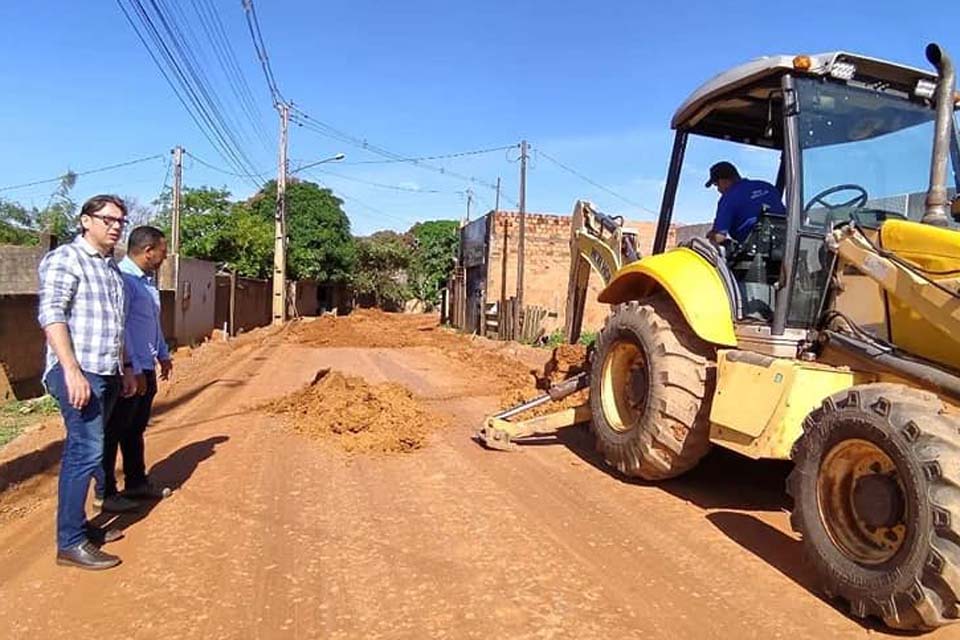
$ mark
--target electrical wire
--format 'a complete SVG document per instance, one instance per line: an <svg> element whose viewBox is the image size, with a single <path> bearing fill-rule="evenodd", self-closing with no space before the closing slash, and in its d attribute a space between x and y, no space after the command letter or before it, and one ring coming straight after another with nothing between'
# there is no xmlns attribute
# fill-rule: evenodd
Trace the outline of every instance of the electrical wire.
<svg viewBox="0 0 960 640"><path fill-rule="evenodd" d="M292 114L291 121L301 127L320 135L326 136L386 158L394 162L407 162L417 167L471 183L483 186L492 190L496 190L496 185L491 183L422 161L412 161L411 157L399 154L373 144L366 140L352 135L314 118L298 107L291 106ZM515 201L501 193L501 198L515 205Z"/></svg>
<svg viewBox="0 0 960 640"><path fill-rule="evenodd" d="M628 198L601 184L552 157L541 149L538 148L534 151L540 156L562 169L575 176L587 183L613 196L630 205L638 208L645 212L655 216L657 215L653 210Z"/></svg>
<svg viewBox="0 0 960 640"><path fill-rule="evenodd" d="M117 4L171 89L210 144L227 163L256 184L253 166L239 142L233 126L224 114L222 104L190 47L189 39L167 8L164 0L146 0L149 10L141 0L117 0Z"/></svg>
<svg viewBox="0 0 960 640"><path fill-rule="evenodd" d="M249 33L259 60L268 87L270 91L274 106L277 107L285 101L277 85L269 60L256 12L254 0L243 0L243 6Z"/></svg>
<svg viewBox="0 0 960 640"><path fill-rule="evenodd" d="M237 173L217 166L201 158L189 151L184 150L184 155L188 156L199 164L207 168L221 173L227 175L238 177L247 177L243 174Z"/></svg>
<svg viewBox="0 0 960 640"><path fill-rule="evenodd" d="M24 188L61 181L67 173L72 174L77 177L89 175L113 170L146 162L165 157L166 154L157 154L140 158L124 162L91 169L78 172L68 172L56 177L24 183L0 187L0 192Z"/></svg>
<svg viewBox="0 0 960 640"><path fill-rule="evenodd" d="M334 176L346 180L379 188L403 192L429 194L435 194L454 193L431 189L421 189L396 185L385 184L344 175L327 170L317 169L313 169L313 171L327 175ZM301 171L303 167L294 171L293 173Z"/></svg>
<svg viewBox="0 0 960 640"><path fill-rule="evenodd" d="M360 161L341 163L345 165L357 165L382 164L408 162L413 163L427 161L458 158L486 154L511 149L519 146L514 144L505 146L452 153L437 155L395 159Z"/></svg>

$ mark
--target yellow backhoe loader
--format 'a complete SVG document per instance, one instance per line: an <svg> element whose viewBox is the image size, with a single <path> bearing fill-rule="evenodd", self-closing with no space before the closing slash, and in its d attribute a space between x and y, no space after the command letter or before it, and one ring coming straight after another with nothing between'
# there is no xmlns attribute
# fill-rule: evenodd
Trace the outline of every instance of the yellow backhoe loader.
<svg viewBox="0 0 960 640"><path fill-rule="evenodd" d="M945 52L932 44L925 51L936 73L848 53L763 58L722 73L696 90L678 109L671 124L676 133L652 256L622 265L598 298L613 308L597 340L588 375L566 387L590 386L589 403L557 417L537 418L552 427L589 421L604 460L624 474L654 480L674 477L694 467L714 444L753 458L794 460L786 488L795 501L791 519L826 593L846 601L855 617L875 616L897 629L927 630L960 620L960 230L960 201L949 197L960 188L960 160L954 66ZM688 141L699 136L776 152L780 164L776 185L785 199L786 217L762 212L746 240L722 251L703 239L665 250ZM528 428L512 414L488 419L479 437L486 444L507 445Z"/></svg>

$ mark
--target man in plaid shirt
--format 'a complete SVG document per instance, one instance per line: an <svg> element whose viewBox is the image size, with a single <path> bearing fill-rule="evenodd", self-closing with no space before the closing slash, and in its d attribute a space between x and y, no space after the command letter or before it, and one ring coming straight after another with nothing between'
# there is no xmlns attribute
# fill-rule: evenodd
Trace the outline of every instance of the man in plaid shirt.
<svg viewBox="0 0 960 640"><path fill-rule="evenodd" d="M132 371L123 371L123 280L112 254L126 223L126 206L119 197L101 194L90 199L81 207L80 220L81 232L72 243L59 247L45 256L40 265L39 321L46 334L48 345L44 382L59 404L67 430L59 478L57 520L57 563L88 569L106 569L119 564L120 558L102 551L89 539L99 533L100 541L108 541L112 532L97 532L87 527L84 505L91 478L96 477L101 483L104 427L118 394L132 395L137 387Z"/></svg>

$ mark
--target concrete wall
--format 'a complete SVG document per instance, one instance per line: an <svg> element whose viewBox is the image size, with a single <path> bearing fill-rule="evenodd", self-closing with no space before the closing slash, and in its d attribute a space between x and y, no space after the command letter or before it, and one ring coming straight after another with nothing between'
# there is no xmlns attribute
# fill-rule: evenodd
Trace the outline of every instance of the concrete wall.
<svg viewBox="0 0 960 640"><path fill-rule="evenodd" d="M272 287L270 281L239 277L235 280L237 288L235 301L236 307L235 311L236 333L247 331L252 329L270 324L272 320ZM229 295L230 277L221 275L217 277L217 328L222 328L223 322L229 319Z"/></svg>
<svg viewBox="0 0 960 640"><path fill-rule="evenodd" d="M0 295L0 362L5 370L15 396L19 399L34 397L42 394L41 378L44 370L45 336L37 321L38 297L36 293L12 295Z"/></svg>
<svg viewBox="0 0 960 640"><path fill-rule="evenodd" d="M571 218L567 216L540 214L527 214L526 219L525 239L526 247L524 302L526 306L543 306L550 314L543 323L547 333L563 327L571 258L570 251ZM511 211L487 214L493 217L493 223L489 228L489 238L486 280L486 299L489 304L500 299L505 240L506 232L506 293L508 298L516 295L519 216ZM596 301L601 289L600 277L593 273L590 277L588 299L584 316L583 331L594 331L600 328L609 311L608 307ZM625 226L638 232L638 249L642 255L650 255L657 223L646 221L627 221ZM675 245L675 232L671 230L667 246Z"/></svg>
<svg viewBox="0 0 960 640"><path fill-rule="evenodd" d="M0 245L0 294L29 294L36 293L39 287L38 272L39 263L45 253L44 248L37 246L30 247L26 246Z"/></svg>
<svg viewBox="0 0 960 640"><path fill-rule="evenodd" d="M174 318L174 337L177 344L182 345L199 342L210 335L215 326L215 282L216 264L209 262L179 256L177 268L179 275L179 302L175 305Z"/></svg>
<svg viewBox="0 0 960 640"><path fill-rule="evenodd" d="M301 316L314 316L319 315L319 304L318 293L319 287L317 282L308 280L294 282L295 289L296 309L297 314Z"/></svg>

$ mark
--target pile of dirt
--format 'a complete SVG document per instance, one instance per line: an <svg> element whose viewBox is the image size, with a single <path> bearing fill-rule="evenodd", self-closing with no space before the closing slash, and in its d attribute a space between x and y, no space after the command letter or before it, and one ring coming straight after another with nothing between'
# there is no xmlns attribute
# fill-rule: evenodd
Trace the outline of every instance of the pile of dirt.
<svg viewBox="0 0 960 640"><path fill-rule="evenodd" d="M291 329L288 339L309 346L321 347L384 348L408 348L417 347L435 349L445 357L463 364L464 370L473 372L475 383L474 392L497 394L506 390L525 386L535 381L535 372L525 363L479 344L484 339L473 336L466 336L438 326L437 316L424 314L390 314L375 310L358 310L347 316L323 316L307 322L300 322Z"/></svg>
<svg viewBox="0 0 960 640"><path fill-rule="evenodd" d="M311 385L262 407L269 413L284 416L295 431L319 440L334 443L348 453L408 453L423 447L430 432L442 425L442 420L422 407L410 391L401 385L393 383L371 385L361 378L321 369Z"/></svg>

